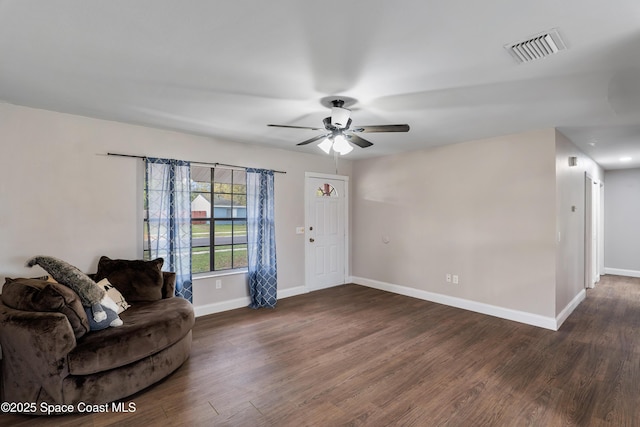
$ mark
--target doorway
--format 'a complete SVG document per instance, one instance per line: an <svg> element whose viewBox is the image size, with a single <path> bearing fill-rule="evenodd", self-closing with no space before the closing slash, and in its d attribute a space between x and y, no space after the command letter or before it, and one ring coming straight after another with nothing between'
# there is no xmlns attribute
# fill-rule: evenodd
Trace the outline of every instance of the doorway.
<svg viewBox="0 0 640 427"><path fill-rule="evenodd" d="M348 181L349 177L345 176L309 173L305 174L305 254L306 286L309 291L326 288L346 283L348 267Z"/></svg>

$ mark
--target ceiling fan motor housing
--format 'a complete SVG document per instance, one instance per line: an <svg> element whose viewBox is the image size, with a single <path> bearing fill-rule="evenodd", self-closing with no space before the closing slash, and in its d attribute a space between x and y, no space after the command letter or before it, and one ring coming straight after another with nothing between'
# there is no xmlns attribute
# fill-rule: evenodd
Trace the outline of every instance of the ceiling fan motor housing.
<svg viewBox="0 0 640 427"><path fill-rule="evenodd" d="M331 117L331 121L332 125L338 128L345 128L349 120L351 111L347 109L342 107L344 101L335 100L332 108Z"/></svg>

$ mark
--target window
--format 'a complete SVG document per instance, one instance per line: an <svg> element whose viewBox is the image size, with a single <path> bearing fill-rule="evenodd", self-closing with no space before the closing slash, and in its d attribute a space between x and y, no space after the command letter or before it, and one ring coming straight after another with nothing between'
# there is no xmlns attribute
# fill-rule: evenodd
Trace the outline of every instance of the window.
<svg viewBox="0 0 640 427"><path fill-rule="evenodd" d="M190 169L191 181L190 193L191 203L191 229L192 273L199 273L246 268L248 264L247 255L246 187L246 171L225 168L198 166L191 165ZM148 227L146 225L147 219L145 216L144 239L144 259L149 259ZM145 197L145 213L146 209L147 197Z"/></svg>
<svg viewBox="0 0 640 427"><path fill-rule="evenodd" d="M338 197L338 195L335 189L332 185L328 183L324 183L323 185L316 190L316 196L319 197Z"/></svg>
<svg viewBox="0 0 640 427"><path fill-rule="evenodd" d="M198 273L243 268L247 268L246 195L246 172L242 170L196 166L191 166L192 262L192 273Z"/></svg>

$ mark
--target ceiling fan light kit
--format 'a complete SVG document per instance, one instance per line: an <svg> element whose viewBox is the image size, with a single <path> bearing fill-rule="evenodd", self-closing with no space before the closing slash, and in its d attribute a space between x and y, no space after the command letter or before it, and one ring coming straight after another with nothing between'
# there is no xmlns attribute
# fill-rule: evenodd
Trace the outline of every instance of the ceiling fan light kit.
<svg viewBox="0 0 640 427"><path fill-rule="evenodd" d="M353 148L346 139L343 135L336 135L334 138L333 147L334 151L335 151L343 155L350 153L353 149Z"/></svg>
<svg viewBox="0 0 640 427"><path fill-rule="evenodd" d="M353 150L353 146L347 141L345 137L341 135L338 135L334 137L329 137L325 138L322 142L318 144L318 147L327 154L331 154L331 150L341 155L345 155L349 153Z"/></svg>
<svg viewBox="0 0 640 427"><path fill-rule="evenodd" d="M352 121L350 115L352 111L344 107L344 101L339 99L331 100L331 116L323 119L324 128L328 133L311 138L297 144L300 146L305 145L322 140L317 146L326 153L330 155L331 149L342 155L350 153L353 149L352 144L362 148L366 148L374 144L369 141L355 134L358 133L391 132L408 132L410 128L408 124L362 126L350 128ZM299 126L269 124L267 126L299 129L320 130L323 128Z"/></svg>
<svg viewBox="0 0 640 427"><path fill-rule="evenodd" d="M333 140L332 142L329 138L325 138L322 142L318 144L318 147L322 150L327 154L330 154L333 146Z"/></svg>

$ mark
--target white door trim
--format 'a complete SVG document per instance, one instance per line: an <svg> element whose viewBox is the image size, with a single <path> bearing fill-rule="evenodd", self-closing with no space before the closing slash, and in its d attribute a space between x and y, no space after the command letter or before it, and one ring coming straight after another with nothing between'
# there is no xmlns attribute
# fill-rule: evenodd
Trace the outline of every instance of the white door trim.
<svg viewBox="0 0 640 427"><path fill-rule="evenodd" d="M595 179L589 172L585 171L584 177L585 187L585 282L585 288L594 288L596 283L600 281L600 276L603 272L600 267L603 262L603 230L601 227L603 214L602 191L603 186L601 182Z"/></svg>
<svg viewBox="0 0 640 427"><path fill-rule="evenodd" d="M309 291L317 290L320 288L315 288L311 289L310 284L310 270L309 263L310 261L306 233L309 227L309 201L310 195L308 191L308 184L309 178L331 179L345 182L344 183L344 258L344 283L348 280L350 268L349 263L350 254L349 249L349 238L350 234L349 219L349 176L328 174L312 172L305 172L304 192L305 214L305 288Z"/></svg>

